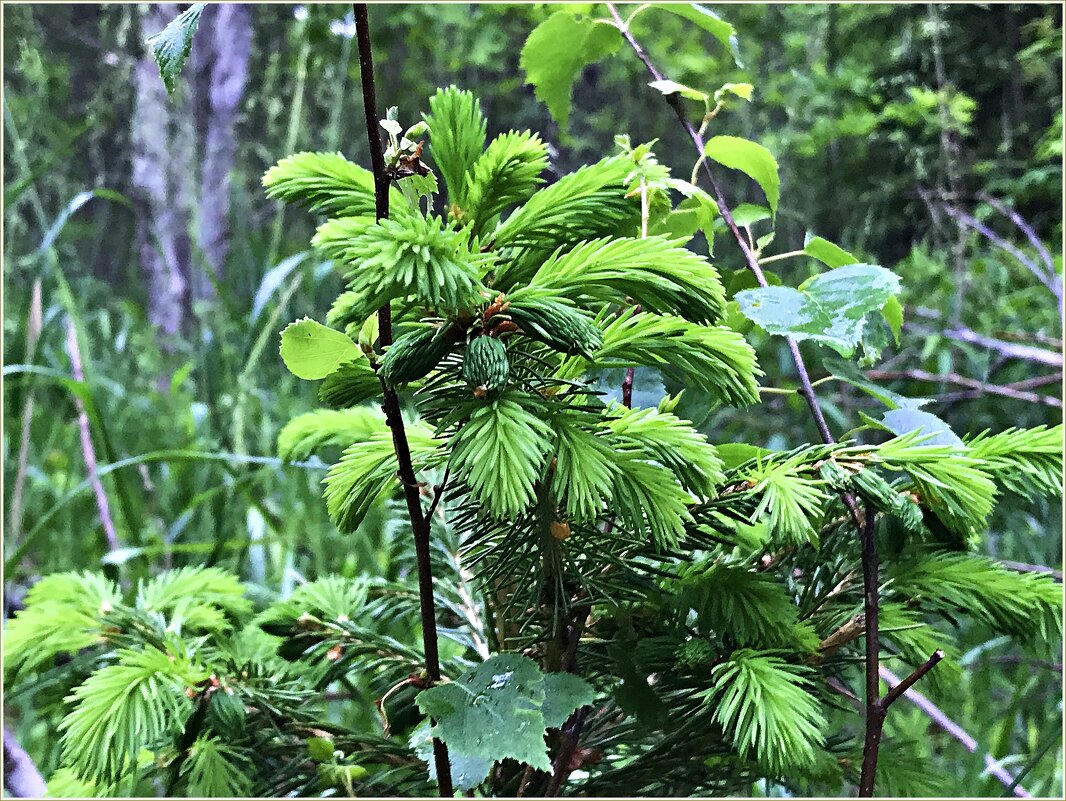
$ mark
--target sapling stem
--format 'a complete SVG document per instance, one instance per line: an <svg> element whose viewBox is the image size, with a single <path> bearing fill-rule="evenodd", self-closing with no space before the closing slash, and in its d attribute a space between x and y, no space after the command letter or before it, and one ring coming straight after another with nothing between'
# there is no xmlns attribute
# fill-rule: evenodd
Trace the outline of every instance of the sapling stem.
<svg viewBox="0 0 1066 801"><path fill-rule="evenodd" d="M384 414L391 433L399 467L398 474L403 489L415 545L422 631L427 673L433 682L439 682L441 678L438 649L430 549L430 519L423 511L398 397L395 391L382 381ZM376 219L388 218L390 178L386 172L378 119L367 4L353 4L362 87L363 103L374 179ZM453 793L447 746L435 737L432 742L440 797L451 798ZM378 310L379 348L392 344L392 327L391 304L387 303Z"/></svg>
<svg viewBox="0 0 1066 801"><path fill-rule="evenodd" d="M872 510L868 510L864 520L854 497L849 491L840 495L855 522L862 541L862 556L866 609L866 658L867 712L863 767L859 796L872 796L878 748L888 703L878 698L879 686L878 672L879 664L878 610L879 600L877 585L878 560L873 528L874 519ZM742 253L759 286L765 288L769 285L756 254L749 228L747 240L734 219L724 194L704 156L704 142L702 136L688 120L677 96L664 95L697 149L702 167L719 208L720 213ZM830 445L836 442L818 402L810 376L796 340L789 335L786 339L801 385L800 392L806 401L823 442ZM620 32L656 81L663 80L663 76L634 37L612 3L607 3L608 8ZM939 658L932 659L916 672L914 682L935 665ZM875 705L877 714L870 714L871 704Z"/></svg>

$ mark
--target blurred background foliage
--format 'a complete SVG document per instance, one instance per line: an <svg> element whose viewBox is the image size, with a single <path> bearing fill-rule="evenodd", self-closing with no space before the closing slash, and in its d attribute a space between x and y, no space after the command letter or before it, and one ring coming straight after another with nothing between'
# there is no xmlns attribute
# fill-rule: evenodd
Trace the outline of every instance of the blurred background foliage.
<svg viewBox="0 0 1066 801"><path fill-rule="evenodd" d="M267 167L295 150L340 150L357 163L368 163L349 8L343 5L212 7L204 16L182 84L168 101L141 42L175 15L174 6L29 4L4 7L4 349L5 613L43 573L101 567L124 579L173 566L209 563L236 570L269 599L327 572L401 577L410 567L396 513L386 504L350 539L330 525L320 495L321 461L284 465L274 458L277 433L288 419L315 406L313 390L294 379L277 359L277 334L285 321L304 315L321 318L341 279L306 248L313 222L266 200L258 181ZM641 14L634 31L669 78L709 91L731 80L755 85L754 101L715 120L711 131L751 137L771 148L781 165L782 199L771 254L796 250L810 231L901 274L907 322L901 347L889 346L867 375L905 395L935 398L930 408L960 432L1060 422L1062 223L1062 9L1056 5L722 5L712 6L738 29L743 69L708 35L672 14ZM559 174L613 151L615 134L646 143L681 177L691 171L691 145L629 51L586 69L575 85L569 125L561 131L524 81L518 58L527 34L557 6L453 4L372 5L379 103L396 106L405 126L417 120L434 88L453 83L479 94L490 125L543 132ZM943 775L950 794L1001 794L1004 788L986 775L984 752L1003 760L1037 796L1061 793L1061 665L1018 652L974 625L959 633L968 670L959 684L925 687L979 742L975 755L935 731L917 709L899 707L888 726L929 746L924 771ZM817 438L799 395L768 394L763 405L743 411L715 409L690 390L681 409L716 442L742 441L779 449ZM1061 511L1010 499L999 506L984 548L996 558L1060 568ZM50 727L18 696L7 700L8 719L45 772L55 759ZM876 403L843 382L819 387L832 426L847 431ZM769 387L796 387L785 345L752 331ZM86 474L82 429L87 431L116 530L110 542ZM818 269L794 258L772 267L785 284L796 285ZM740 256L722 236L713 253L724 275L742 267ZM638 403L656 402L664 389L656 375L637 375ZM728 188L734 201L760 201L755 191L739 180ZM817 348L804 345L817 379L827 375Z"/></svg>

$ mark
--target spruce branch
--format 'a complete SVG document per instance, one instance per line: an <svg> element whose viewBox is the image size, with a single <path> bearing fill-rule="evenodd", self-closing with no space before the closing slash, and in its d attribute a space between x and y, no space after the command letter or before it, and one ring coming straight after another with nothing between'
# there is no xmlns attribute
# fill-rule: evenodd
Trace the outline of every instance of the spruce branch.
<svg viewBox="0 0 1066 801"><path fill-rule="evenodd" d="M427 673L432 681L439 682L441 678L438 649L430 552L430 519L424 514L397 393L382 380L383 408L392 437L415 545L422 630ZM386 169L377 113L376 93L367 4L354 3L353 8L356 30L364 110L375 188L375 216L379 221L388 217L390 180ZM453 793L447 746L435 737L432 742L440 797L451 798ZM387 302L378 310L379 347L384 348L392 343L392 321L391 302Z"/></svg>
<svg viewBox="0 0 1066 801"><path fill-rule="evenodd" d="M581 733L591 708L586 706L575 711L564 725L562 745L553 763L552 775L545 793L546 798L556 796L571 771L571 766ZM591 603L580 607L567 632L567 645L563 660L563 670L576 673L578 645L591 612ZM647 182L642 178L640 183L641 213L640 231L642 240L648 237L649 207ZM634 386L635 368L628 367L621 386L622 406L632 409L632 395ZM613 516L605 523L605 533L613 529L614 520ZM634 307L634 313L638 314L643 310L639 304Z"/></svg>

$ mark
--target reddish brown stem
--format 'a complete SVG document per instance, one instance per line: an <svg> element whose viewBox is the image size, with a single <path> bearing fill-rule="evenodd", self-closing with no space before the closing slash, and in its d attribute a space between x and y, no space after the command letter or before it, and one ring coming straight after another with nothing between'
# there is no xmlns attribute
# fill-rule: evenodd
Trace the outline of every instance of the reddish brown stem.
<svg viewBox="0 0 1066 801"><path fill-rule="evenodd" d="M397 394L382 381L384 414L391 432L398 463L398 476L402 484L415 546L423 641L427 672L432 681L439 682L441 678L438 650L430 550L430 519L423 513L420 494ZM367 4L353 4L362 86L363 104L374 179L376 219L388 217L390 179L386 171L378 118ZM447 746L435 737L432 742L440 796L446 798L454 796ZM380 347L392 344L391 304L386 303L378 312Z"/></svg>
<svg viewBox="0 0 1066 801"><path fill-rule="evenodd" d="M865 583L866 627L867 634L866 671L867 718L862 781L859 795L872 795L877 756L887 703L883 707L878 699L879 686L878 679L878 609L879 603L877 583L878 563L872 512L868 512L864 520L854 496L846 492L840 496L855 522L862 539L862 563ZM768 283L749 240L742 234L732 215L730 208L704 154L704 142L701 135L687 118L678 95L665 95L665 99L674 111L696 148L702 168L719 208L719 212L742 253L746 264L761 288L767 287ZM785 337L800 381L800 392L807 404L824 444L833 444L835 440L819 405L807 368L795 338ZM608 8L620 32L656 81L664 79L612 4L608 3Z"/></svg>

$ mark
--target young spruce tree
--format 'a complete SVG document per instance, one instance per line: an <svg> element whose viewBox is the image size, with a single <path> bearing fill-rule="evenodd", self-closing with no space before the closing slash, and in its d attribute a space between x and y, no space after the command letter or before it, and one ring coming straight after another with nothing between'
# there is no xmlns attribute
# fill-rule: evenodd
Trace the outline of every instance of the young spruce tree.
<svg viewBox="0 0 1066 801"><path fill-rule="evenodd" d="M846 366L838 370L890 407L883 420L868 419L868 438L770 451L747 444L713 442L676 414L678 394L646 408L633 406L634 368L650 368L724 406L756 405L761 374L754 351L726 316L741 312L770 332L815 340L851 356L868 328L891 323L898 278L820 239L804 249L828 268L804 286L749 289L728 298L717 269L686 242L728 214L721 199L671 175L648 146L618 138L617 152L546 185L547 146L535 133L512 131L489 140L479 102L471 93L450 86L429 98L423 120L405 129L392 108L380 123L389 140L371 172L334 153L299 153L283 159L263 177L267 193L324 218L313 240L347 284L322 320L298 319L281 334L281 357L295 376L317 382L321 409L291 420L278 439L279 454L292 460L341 445L344 451L325 477L325 502L335 525L355 538L370 509L403 495L411 525L408 581L322 577L255 611L237 578L214 568L169 571L127 591L94 574L55 574L38 583L4 634L7 687L32 687L41 712L62 710L60 768L50 776L53 794L282 795L415 795L449 787L476 795L742 795L761 779L793 793L839 793L860 782L865 730L850 687L860 684L868 611L880 616L873 659L899 663L934 688L960 671L950 625L965 616L1036 649L1054 649L1061 635L1061 591L1049 577L1014 572L975 552L998 494L1054 496L1061 492L1061 426L958 438L909 400L872 386ZM879 791L904 794L937 792L910 742L877 733ZM778 191L759 144L722 135L707 142L708 156L757 178L774 213ZM538 31L523 58L534 75Z"/></svg>

